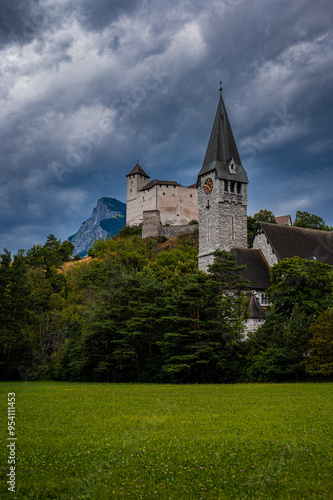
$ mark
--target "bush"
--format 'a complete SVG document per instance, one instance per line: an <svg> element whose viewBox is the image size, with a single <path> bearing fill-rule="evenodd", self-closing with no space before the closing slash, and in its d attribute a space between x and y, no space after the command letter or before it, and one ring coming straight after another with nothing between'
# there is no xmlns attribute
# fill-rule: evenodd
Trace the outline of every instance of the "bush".
<svg viewBox="0 0 333 500"><path fill-rule="evenodd" d="M119 232L117 236L121 238L125 238L137 235L142 235L142 226L124 226Z"/></svg>

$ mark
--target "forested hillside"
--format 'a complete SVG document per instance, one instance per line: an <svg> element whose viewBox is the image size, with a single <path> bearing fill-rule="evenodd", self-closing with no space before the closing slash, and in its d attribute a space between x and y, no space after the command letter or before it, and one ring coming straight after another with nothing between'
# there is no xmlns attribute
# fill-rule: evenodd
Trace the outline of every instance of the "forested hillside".
<svg viewBox="0 0 333 500"><path fill-rule="evenodd" d="M73 246L69 241L62 242L50 234L45 245L36 245L27 251L21 251L12 257L5 249L0 256L0 367L1 379L131 382L172 382L189 383L283 380L302 378L306 373L330 375L333 371L332 344L323 352L318 347L332 330L332 274L330 266L314 261L306 261L296 258L283 260L271 270L272 287L268 293L273 304L268 313L266 324L244 341L243 322L247 318L248 290L233 255L218 251L208 274L198 271L197 262L198 235L184 235L167 241L163 238L142 240L135 230L125 227L116 238L96 241L89 253L89 259L73 260Z"/></svg>

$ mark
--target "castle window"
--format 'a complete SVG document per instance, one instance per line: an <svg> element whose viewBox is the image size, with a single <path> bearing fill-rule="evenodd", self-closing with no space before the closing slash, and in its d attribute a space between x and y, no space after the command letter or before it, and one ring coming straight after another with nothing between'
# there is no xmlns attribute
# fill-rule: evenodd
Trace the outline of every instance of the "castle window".
<svg viewBox="0 0 333 500"><path fill-rule="evenodd" d="M228 182L226 179L224 182L224 188L225 192L228 192Z"/></svg>
<svg viewBox="0 0 333 500"><path fill-rule="evenodd" d="M190 198L192 198L192 194L190 194Z"/></svg>
<svg viewBox="0 0 333 500"><path fill-rule="evenodd" d="M235 182L231 182L230 185L230 190L233 194L234 193L235 187Z"/></svg>
<svg viewBox="0 0 333 500"><path fill-rule="evenodd" d="M165 195L165 192L163 192L163 195Z"/></svg>
<svg viewBox="0 0 333 500"><path fill-rule="evenodd" d="M130 189L130 192L132 192L132 189Z"/></svg>
<svg viewBox="0 0 333 500"><path fill-rule="evenodd" d="M240 194L241 194L241 184L239 181L237 184L237 193Z"/></svg>

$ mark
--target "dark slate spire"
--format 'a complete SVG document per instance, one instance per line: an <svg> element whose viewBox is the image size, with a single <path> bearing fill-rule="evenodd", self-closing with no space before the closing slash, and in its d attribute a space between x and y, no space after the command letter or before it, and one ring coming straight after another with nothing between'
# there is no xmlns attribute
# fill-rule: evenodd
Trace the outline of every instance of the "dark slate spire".
<svg viewBox="0 0 333 500"><path fill-rule="evenodd" d="M215 169L219 178L226 179L235 180L248 183L248 180L246 172L242 165L224 103L222 96L222 89L220 86L220 97L210 137L203 165L199 173L199 176ZM231 163L235 173L230 173L229 167Z"/></svg>
<svg viewBox="0 0 333 500"><path fill-rule="evenodd" d="M148 179L150 178L138 163L137 163L129 173L129 174L126 175L126 177L136 174L139 174L148 178Z"/></svg>

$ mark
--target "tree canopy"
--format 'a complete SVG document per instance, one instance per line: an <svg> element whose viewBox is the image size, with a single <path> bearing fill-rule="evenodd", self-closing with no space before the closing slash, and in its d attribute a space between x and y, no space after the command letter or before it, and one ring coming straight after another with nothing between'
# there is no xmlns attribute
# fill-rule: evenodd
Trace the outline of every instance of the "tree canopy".
<svg viewBox="0 0 333 500"><path fill-rule="evenodd" d="M305 211L297 211L296 214L295 220L293 224L294 226L299 227L321 230L331 231L332 227L328 226L323 219L319 216L314 214L310 214L309 212Z"/></svg>
<svg viewBox="0 0 333 500"><path fill-rule="evenodd" d="M260 221L261 222L276 223L275 216L270 210L265 209L261 209L258 213L256 213L252 216L248 216L247 219L248 241L249 245L251 241L258 222Z"/></svg>
<svg viewBox="0 0 333 500"><path fill-rule="evenodd" d="M184 235L163 242L156 239L143 240L136 234L126 234L95 243L88 258L77 261L72 257L73 246L50 235L44 245L36 245L13 256L5 249L0 255L0 375L2 379L39 379L131 382L135 381L193 383L282 380L299 379L307 374L331 374L331 316L328 312L332 307L332 267L317 261L306 261L297 257L283 260L271 269L271 286L267 293L271 302L264 325L244 340L244 323L248 316L249 288L243 277L244 266L238 266L234 252L214 251L214 262L205 274L197 269L198 239L196 234ZM265 212L262 217L272 221L273 214Z"/></svg>

